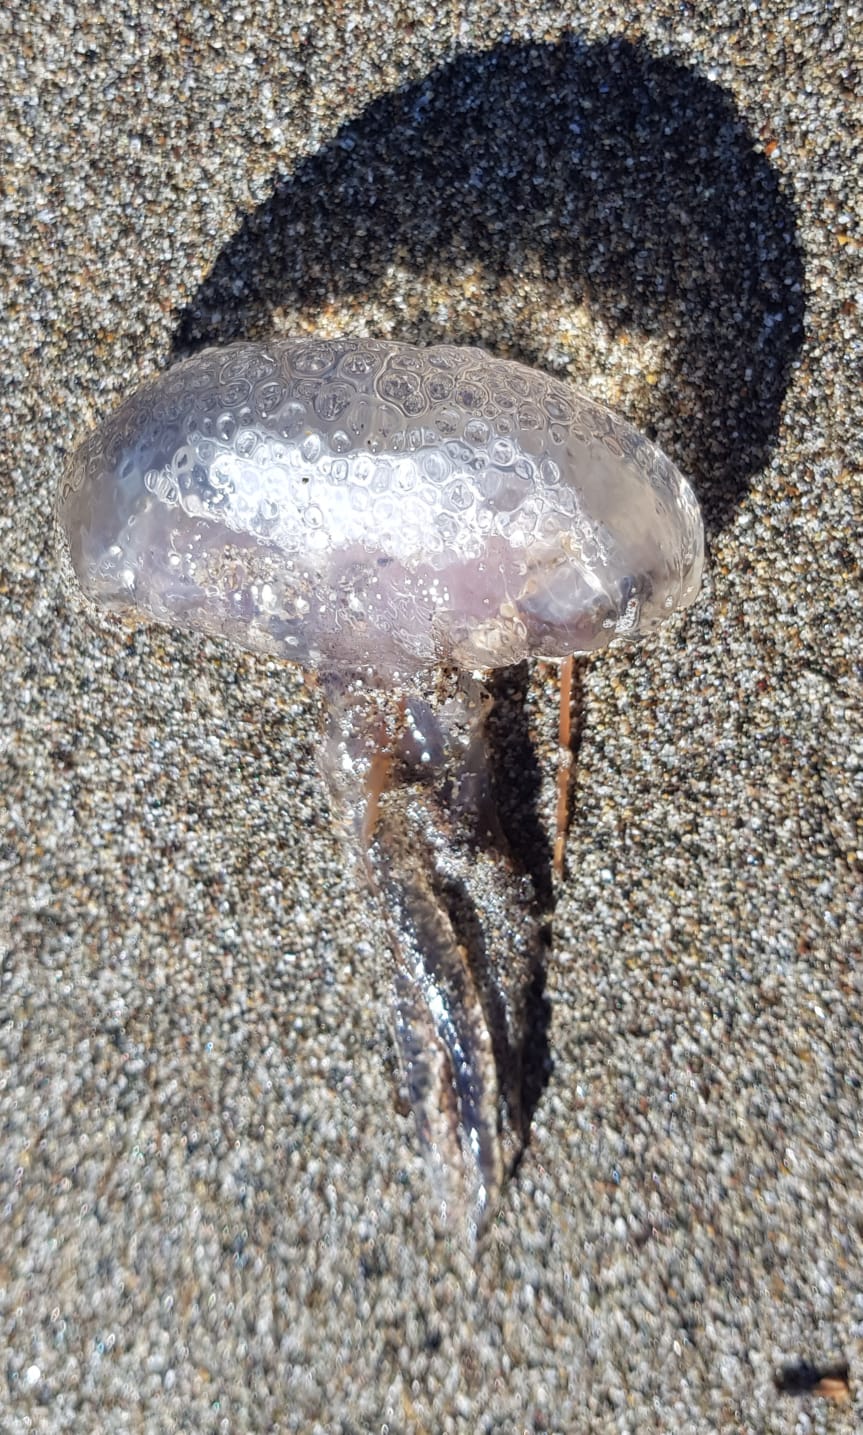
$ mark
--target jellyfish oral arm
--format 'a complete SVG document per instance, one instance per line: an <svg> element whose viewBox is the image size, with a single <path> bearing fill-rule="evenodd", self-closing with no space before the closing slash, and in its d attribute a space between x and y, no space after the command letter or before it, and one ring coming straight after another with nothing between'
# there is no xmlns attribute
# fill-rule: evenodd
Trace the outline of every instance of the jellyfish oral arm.
<svg viewBox="0 0 863 1435"><path fill-rule="evenodd" d="M544 956L544 924L529 880L510 851L497 813L489 770L486 723L492 702L479 680L450 670L395 703L361 683L327 680L329 727L323 766L335 813L359 853L371 894L377 898L386 930L385 957L391 990L392 1025L403 1078L441 1203L473 1242L481 1235L526 1137L521 1086L525 995Z"/></svg>

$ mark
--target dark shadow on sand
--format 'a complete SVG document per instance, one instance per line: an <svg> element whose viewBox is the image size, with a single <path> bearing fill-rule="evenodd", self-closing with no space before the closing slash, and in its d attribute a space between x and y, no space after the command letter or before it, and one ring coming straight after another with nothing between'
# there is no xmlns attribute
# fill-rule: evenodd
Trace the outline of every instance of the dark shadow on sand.
<svg viewBox="0 0 863 1435"><path fill-rule="evenodd" d="M591 44L574 37L557 44L506 44L484 53L465 53L418 82L375 101L274 188L273 196L244 219L177 323L176 355L212 342L265 335L280 307L302 310L312 321L332 300L372 293L393 264L416 277L419 316L398 337L422 343L464 339L422 294L456 267L480 266L492 288L516 282L528 263L555 295L562 293L616 333L623 328L663 339L666 365L653 407L663 446L695 483L710 531L722 526L769 455L789 375L803 337L803 271L792 209L772 168L728 93L696 72L621 39ZM482 344L542 367L542 355L494 326L503 323L492 303L484 315Z"/></svg>
<svg viewBox="0 0 863 1435"><path fill-rule="evenodd" d="M710 533L726 524L775 442L781 404L803 336L803 268L793 212L776 175L728 93L694 71L622 39L592 44L573 36L560 44L505 44L483 53L465 53L421 80L373 102L275 187L271 198L244 219L177 323L175 357L216 341L266 336L279 309L300 311L312 324L331 302L373 295L395 264L412 289L414 319L397 337L419 343L469 341L543 368L543 355L504 327L493 301L484 308L481 334L456 332L431 295L454 271L477 265L492 296L529 271L549 292L581 307L613 334L626 330L662 340L665 367L654 393L654 434L695 485ZM541 906L551 909L550 849L536 811L541 779L526 727L524 673L516 670L495 678L496 714L491 724L506 782L504 819L512 849L533 878ZM548 1011L543 970L537 973L525 1050L525 1105L532 1112L549 1072Z"/></svg>

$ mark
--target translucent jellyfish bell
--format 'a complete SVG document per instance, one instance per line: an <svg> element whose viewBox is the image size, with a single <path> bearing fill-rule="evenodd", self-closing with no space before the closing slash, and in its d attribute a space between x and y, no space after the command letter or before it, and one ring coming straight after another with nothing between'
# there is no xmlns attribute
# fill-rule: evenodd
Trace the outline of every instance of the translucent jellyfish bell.
<svg viewBox="0 0 863 1435"><path fill-rule="evenodd" d="M703 564L703 532L698 506L684 477L654 445L617 416L555 379L480 351L446 346L423 349L384 341L311 339L236 344L199 353L139 390L78 449L61 496L59 509L80 583L95 602L139 617L206 631L319 669L368 667L387 681L439 664L492 668L533 656L558 658L638 636L695 598Z"/></svg>

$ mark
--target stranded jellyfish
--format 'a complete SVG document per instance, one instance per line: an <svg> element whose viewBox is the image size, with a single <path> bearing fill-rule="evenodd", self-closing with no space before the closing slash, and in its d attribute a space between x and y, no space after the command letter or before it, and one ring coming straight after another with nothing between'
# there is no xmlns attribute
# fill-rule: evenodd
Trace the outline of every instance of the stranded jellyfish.
<svg viewBox="0 0 863 1435"><path fill-rule="evenodd" d="M697 595L703 560L703 528L688 482L655 446L612 412L551 377L476 349L353 339L300 339L212 347L180 363L132 395L76 452L60 490L59 513L79 583L95 604L130 618L197 630L298 664L316 676L329 713L320 761L334 807L386 918L394 1034L409 1099L442 1197L479 1234L527 1137L521 1097L527 992L540 960L543 914L501 828L489 769L486 724L491 702L482 674L530 657L563 660L561 733L566 737L572 656L645 633ZM562 867L565 775L560 780L555 866Z"/></svg>

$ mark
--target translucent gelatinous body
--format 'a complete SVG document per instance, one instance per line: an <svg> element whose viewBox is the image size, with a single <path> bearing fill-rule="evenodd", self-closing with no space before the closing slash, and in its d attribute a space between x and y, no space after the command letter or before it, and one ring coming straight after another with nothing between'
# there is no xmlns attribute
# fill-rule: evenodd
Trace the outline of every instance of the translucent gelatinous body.
<svg viewBox="0 0 863 1435"><path fill-rule="evenodd" d="M560 657L601 647L616 636L637 636L695 597L704 557L699 509L685 480L657 448L614 414L546 375L473 349L354 339L240 343L199 353L138 391L78 450L61 493L60 511L81 585L99 604L137 616L206 631L320 670L366 667L386 681L444 663L470 668L502 666L529 656Z"/></svg>
<svg viewBox="0 0 863 1435"><path fill-rule="evenodd" d="M369 888L386 906L394 1032L407 1088L445 1206L460 1208L472 1238L481 1231L527 1135L522 1073L528 991L541 967L545 917L496 816L486 726L491 699L478 680L453 670L500 667L530 656L564 657L644 632L696 596L703 559L703 532L696 500L673 464L626 423L556 380L476 350L345 339L241 343L200 353L132 395L77 451L60 492L59 511L81 586L96 603L129 616L197 629L319 670L331 725L320 759L334 807L362 856Z"/></svg>

